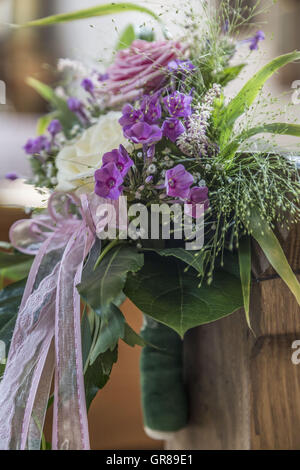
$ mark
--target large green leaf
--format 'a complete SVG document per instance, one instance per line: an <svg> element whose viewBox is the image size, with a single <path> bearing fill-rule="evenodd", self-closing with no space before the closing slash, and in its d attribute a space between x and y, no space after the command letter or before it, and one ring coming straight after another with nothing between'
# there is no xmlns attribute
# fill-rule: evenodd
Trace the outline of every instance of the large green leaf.
<svg viewBox="0 0 300 470"><path fill-rule="evenodd" d="M4 342L6 347L6 355L8 352L14 328L18 313L19 306L21 302L26 282L25 280L9 285L0 291L0 340Z"/></svg>
<svg viewBox="0 0 300 470"><path fill-rule="evenodd" d="M251 244L249 236L242 237L239 242L239 247L238 251L239 255L239 260L240 274L243 296L245 313L247 322L249 327L251 328L250 319L250 301L251 279Z"/></svg>
<svg viewBox="0 0 300 470"><path fill-rule="evenodd" d="M143 338L139 335L126 323L125 324L124 336L122 339L126 344L132 347L136 346L137 345L143 347L147 344L146 343Z"/></svg>
<svg viewBox="0 0 300 470"><path fill-rule="evenodd" d="M241 90L229 103L221 115L220 118L219 124L222 128L220 141L221 145L225 142L226 143L230 137L232 128L237 118L241 116L253 103L265 82L279 69L289 63L300 59L300 52L296 51L291 53L280 56L274 59L258 71L244 86Z"/></svg>
<svg viewBox="0 0 300 470"><path fill-rule="evenodd" d="M288 135L300 137L300 125L296 124L282 123L269 123L249 129L243 132L235 138L232 142L228 144L222 152L222 156L226 158L227 157L233 156L238 149L241 144L248 139L253 136L262 133L268 133L282 135Z"/></svg>
<svg viewBox="0 0 300 470"><path fill-rule="evenodd" d="M135 40L136 36L134 27L131 23L130 25L128 25L122 33L119 39L118 43L116 47L116 50L120 50L128 48L132 43Z"/></svg>
<svg viewBox="0 0 300 470"><path fill-rule="evenodd" d="M116 303L122 293L128 272L137 272L143 265L143 254L138 253L137 248L126 245L119 244L110 250L104 257L95 270L94 269L95 250L91 255L90 259L83 271L81 283L77 286L80 294L87 304L90 305L95 312L100 315L105 313L105 310L110 308L111 303Z"/></svg>
<svg viewBox="0 0 300 470"><path fill-rule="evenodd" d="M274 233L267 223L259 214L259 208L252 208L248 220L246 221L246 225L251 232L251 234L261 247L270 263L294 295L299 305L300 305L300 284L296 276L291 268L280 244Z"/></svg>
<svg viewBox="0 0 300 470"><path fill-rule="evenodd" d="M107 350L104 354L100 354L96 360L93 365L89 366L86 372L84 377L86 397L87 408L89 408L98 391L104 387L108 381L112 370L113 364L117 362L118 354L118 348L116 347L113 351Z"/></svg>
<svg viewBox="0 0 300 470"><path fill-rule="evenodd" d="M95 361L99 355L104 353L108 350L114 350L118 343L119 339L124 337L125 331L125 319L123 315L119 309L115 305L111 304L109 309L106 313L104 317L101 318L101 322L100 329L97 341L93 350L90 357L90 364L92 365Z"/></svg>
<svg viewBox="0 0 300 470"><path fill-rule="evenodd" d="M113 365L117 360L117 345L113 350L108 349L103 353L99 354L92 363L91 360L99 335L101 322L100 317L91 312L90 313L94 321L90 322L90 320L87 314L87 309L85 308L81 323L82 345L82 352L84 368L84 377L86 397L87 406L88 408L99 390L104 387L109 379ZM91 327L91 322L93 326Z"/></svg>
<svg viewBox="0 0 300 470"><path fill-rule="evenodd" d="M74 125L79 124L79 120L73 112L71 112L65 100L59 97L52 88L36 79L30 77L26 79L26 83L30 86L55 109L56 113L55 117L59 120L63 128L64 132L68 135L70 130Z"/></svg>
<svg viewBox="0 0 300 470"><path fill-rule="evenodd" d="M43 26L47 26L59 23L63 23L77 20L86 19L93 17L97 17L101 16L108 15L130 11L135 11L147 14L154 17L160 24L161 20L158 15L157 15L149 9L143 6L128 2L123 3L112 3L101 5L66 13L54 15L32 21L28 22L20 27Z"/></svg>
<svg viewBox="0 0 300 470"><path fill-rule="evenodd" d="M18 281L23 279L28 276L34 257L23 254L17 253L9 253L0 251L0 276L8 279L12 281Z"/></svg>
<svg viewBox="0 0 300 470"><path fill-rule="evenodd" d="M242 307L243 303L240 280L230 274L220 271L216 272L212 284L208 286L204 282L200 288L196 272L192 270L185 272L185 264L172 259L163 259L155 255L145 256L145 265L138 273L128 276L124 292L143 312L158 321L172 328L182 336L190 328L214 321L229 314Z"/></svg>
<svg viewBox="0 0 300 470"><path fill-rule="evenodd" d="M193 250L188 250L178 247L180 248L152 249L147 249L144 251L153 251L162 256L170 256L178 259L182 261L188 265L194 268L200 275L204 275L204 262L208 252L204 252L201 250L191 251Z"/></svg>

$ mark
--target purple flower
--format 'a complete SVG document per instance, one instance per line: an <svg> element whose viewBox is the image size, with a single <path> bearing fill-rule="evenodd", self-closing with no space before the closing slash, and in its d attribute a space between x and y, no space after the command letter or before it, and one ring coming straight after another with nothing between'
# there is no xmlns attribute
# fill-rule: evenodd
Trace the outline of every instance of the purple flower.
<svg viewBox="0 0 300 470"><path fill-rule="evenodd" d="M146 152L147 158L151 159L155 156L155 152L156 148L155 149L155 144L151 145L148 149L147 147Z"/></svg>
<svg viewBox="0 0 300 470"><path fill-rule="evenodd" d="M145 183L149 183L152 182L153 178L153 175L150 175L146 177L145 182Z"/></svg>
<svg viewBox="0 0 300 470"><path fill-rule="evenodd" d="M209 205L208 192L208 188L204 186L205 187L193 187L190 191L189 195L188 195L185 207L185 213L195 218L200 218L203 212L202 212L201 208L197 209L197 205L203 205L204 207L203 206L204 211L208 209Z"/></svg>
<svg viewBox="0 0 300 470"><path fill-rule="evenodd" d="M67 101L68 106L70 110L70 111L74 112L78 112L82 111L83 105L81 101L75 97L69 97Z"/></svg>
<svg viewBox="0 0 300 470"><path fill-rule="evenodd" d="M94 85L91 79L87 78L86 78L82 80L81 85L84 89L86 91L92 95L93 95L94 89Z"/></svg>
<svg viewBox="0 0 300 470"><path fill-rule="evenodd" d="M31 155L40 153L43 150L50 151L51 147L51 144L47 137L42 135L43 136L40 136L35 139L29 139L26 144L25 143L24 149L26 153Z"/></svg>
<svg viewBox="0 0 300 470"><path fill-rule="evenodd" d="M165 186L167 189L167 195L174 197L179 197L183 199L187 198L190 192L190 187L194 180L193 176L188 172L187 172L182 164L178 164L178 165L171 169L166 171L165 182Z"/></svg>
<svg viewBox="0 0 300 470"><path fill-rule="evenodd" d="M168 70L172 73L178 73L187 74L194 71L196 67L190 60L186 60L182 61L182 60L177 59L169 62L168 66Z"/></svg>
<svg viewBox="0 0 300 470"><path fill-rule="evenodd" d="M121 146L120 144L119 149L115 149L110 152L105 153L103 156L102 163L103 161L103 166L108 164L111 163L115 163L115 164L122 176L124 178L133 164L134 164L133 160L129 157L128 153L122 144Z"/></svg>
<svg viewBox="0 0 300 470"><path fill-rule="evenodd" d="M159 126L155 125L150 125L145 122L140 121L131 127L124 130L124 134L126 138L137 144L141 143L142 144L152 144L157 142L162 139L162 132Z"/></svg>
<svg viewBox="0 0 300 470"><path fill-rule="evenodd" d="M84 110L84 106L82 102L78 99L75 97L71 97L67 99L67 104L70 110L71 111L75 114L82 123L85 124L88 122L88 119Z"/></svg>
<svg viewBox="0 0 300 470"><path fill-rule="evenodd" d="M186 118L192 114L192 110L191 106L192 100L192 96L183 94L178 91L175 91L170 95L164 98L164 104L171 117L184 117Z"/></svg>
<svg viewBox="0 0 300 470"><path fill-rule="evenodd" d="M176 118L167 118L169 119L165 120L162 126L162 131L164 136L171 140L172 142L176 142L176 141L181 134L185 131L185 127L184 126L180 120Z"/></svg>
<svg viewBox="0 0 300 470"><path fill-rule="evenodd" d="M222 30L224 34L227 34L229 31L229 26L230 24L228 19L226 19L222 27Z"/></svg>
<svg viewBox="0 0 300 470"><path fill-rule="evenodd" d="M127 104L123 106L122 113L123 115L119 120L120 125L122 126L124 130L127 128L132 126L143 119L143 114L141 110L137 110L130 105L131 104Z"/></svg>
<svg viewBox="0 0 300 470"><path fill-rule="evenodd" d="M262 30L258 30L254 36L247 39L241 41L242 45L244 43L250 43L249 47L251 51L252 50L257 50L259 41L263 40L265 39L265 35L263 31Z"/></svg>
<svg viewBox="0 0 300 470"><path fill-rule="evenodd" d="M103 73L105 74L98 74L98 81L102 82L107 80L109 78L109 74L107 73Z"/></svg>
<svg viewBox="0 0 300 470"><path fill-rule="evenodd" d="M7 173L5 176L5 180L6 179L13 181L19 178L19 177L16 173L12 172L11 173Z"/></svg>
<svg viewBox="0 0 300 470"><path fill-rule="evenodd" d="M95 189L95 193L99 196L105 198L109 198L114 200L118 199L122 191L121 186L123 182L123 178L115 163L112 162L105 165L100 169L96 170L95 175L95 182L96 180Z"/></svg>
<svg viewBox="0 0 300 470"><path fill-rule="evenodd" d="M151 96L145 96L141 104L141 110L144 116L144 120L149 124L154 124L158 122L161 117L162 113L161 104L160 106L159 98L159 94L155 94Z"/></svg>
<svg viewBox="0 0 300 470"><path fill-rule="evenodd" d="M48 127L48 130L49 132L52 136L53 137L57 134L62 131L62 127L60 121L56 119L55 119L51 121Z"/></svg>

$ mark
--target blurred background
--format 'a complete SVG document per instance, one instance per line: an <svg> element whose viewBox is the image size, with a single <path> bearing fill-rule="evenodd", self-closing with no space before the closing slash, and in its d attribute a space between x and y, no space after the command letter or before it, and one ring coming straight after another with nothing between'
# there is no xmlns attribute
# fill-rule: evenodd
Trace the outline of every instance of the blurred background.
<svg viewBox="0 0 300 470"><path fill-rule="evenodd" d="M145 25L155 27L155 23L143 14L125 13L112 17L92 19L46 28L29 29L17 31L5 26L10 23L24 23L29 20L56 13L61 13L109 2L103 0L0 0L0 240L7 240L7 230L12 220L20 216L24 206L32 206L40 204L40 198L20 181L10 182L4 179L6 173L15 172L23 178L30 176L30 168L22 147L27 139L34 136L38 116L48 110L46 103L25 84L26 77L34 77L49 84L56 83L55 65L59 57L75 58L87 62L103 59L108 60L123 28L133 22L137 28ZM163 443L148 439L143 430L140 405L139 378L139 350L122 345L118 365L114 367L110 382L99 394L90 411L91 440L94 449L160 449ZM261 4L264 11L256 21L260 22L259 28L265 31L266 39L260 46L259 52L248 53L246 49L241 50L241 54L247 53L249 64L240 80L236 80L228 91L229 95L238 91L242 85L242 81L271 57L300 48L300 0L279 0L270 9L266 8L272 4L272 0L262 0ZM300 99L290 108L291 96L300 85L300 64L292 64L286 67L269 82L266 89L280 98L275 106L288 116L294 115L300 117ZM157 14L161 12L172 35L176 37L180 31L181 13L176 12L178 6L174 0L141 1L136 2L154 9ZM141 326L141 314L128 301L123 308L130 324L137 329ZM202 0L191 0L187 3L200 9ZM248 0L243 3L253 6L258 0ZM286 140L285 145L293 145L293 140ZM5 104L3 98L3 90L6 96ZM184 4L179 7L184 11Z"/></svg>

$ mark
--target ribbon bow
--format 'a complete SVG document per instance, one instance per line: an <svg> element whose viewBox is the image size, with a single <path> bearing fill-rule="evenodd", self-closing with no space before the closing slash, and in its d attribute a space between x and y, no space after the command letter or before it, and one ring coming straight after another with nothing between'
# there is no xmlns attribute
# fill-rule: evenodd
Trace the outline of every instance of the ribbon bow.
<svg viewBox="0 0 300 470"><path fill-rule="evenodd" d="M78 200L75 196L54 193L49 200L48 213L29 220L22 220L15 223L10 230L11 243L20 251L35 255L20 307L3 378L0 384L0 449L40 450L42 431L54 373L54 397L52 449L62 449L86 450L90 449L83 372L80 321L80 297L76 288L81 279L84 260L94 243L96 229L90 209L91 201L84 195ZM79 211L81 217L73 214Z"/></svg>

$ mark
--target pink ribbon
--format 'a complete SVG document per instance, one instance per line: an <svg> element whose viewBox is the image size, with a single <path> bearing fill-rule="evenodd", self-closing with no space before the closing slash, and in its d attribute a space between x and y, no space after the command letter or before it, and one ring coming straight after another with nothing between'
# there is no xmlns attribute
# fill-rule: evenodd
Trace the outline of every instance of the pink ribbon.
<svg viewBox="0 0 300 470"><path fill-rule="evenodd" d="M54 193L49 200L48 215L42 215L30 220L20 220L12 226L10 233L11 242L20 251L35 255L20 307L3 378L0 384L0 449L40 449L42 431L49 397L53 374L55 379L52 445L53 450L62 449L85 450L90 449L84 385L80 322L80 297L75 286L80 282L84 261L95 240L95 224L90 208L95 200L89 201L86 195L81 196L81 201L69 194ZM77 208L81 216L73 215ZM101 201L99 197L96 202L98 206Z"/></svg>

